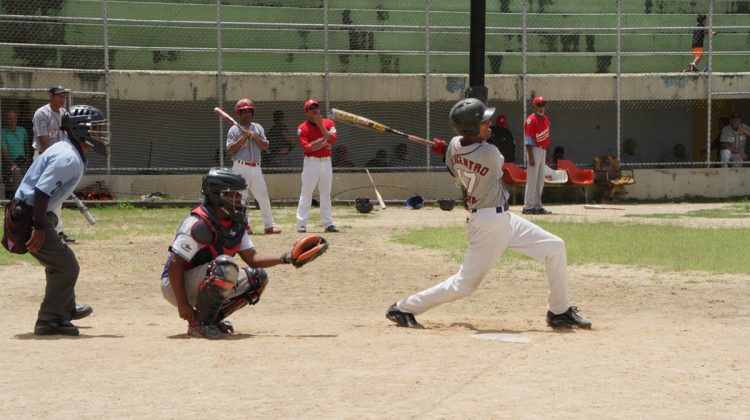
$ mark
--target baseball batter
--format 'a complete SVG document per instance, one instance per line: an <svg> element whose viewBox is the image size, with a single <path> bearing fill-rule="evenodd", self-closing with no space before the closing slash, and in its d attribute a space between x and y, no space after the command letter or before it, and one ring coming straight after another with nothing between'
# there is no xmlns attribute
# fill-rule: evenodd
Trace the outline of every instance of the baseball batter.
<svg viewBox="0 0 750 420"><path fill-rule="evenodd" d="M264 225L266 234L278 234L282 232L275 225L268 192L261 168L261 152L269 149L269 143L265 135L263 127L259 123L252 122L256 108L251 100L243 98L238 101L235 106L235 111L238 117L241 128L233 125L229 130L227 135L226 146L233 160L233 171L243 176L246 180L249 188L259 205ZM248 196L246 189L242 196L246 203Z"/></svg>
<svg viewBox="0 0 750 420"><path fill-rule="evenodd" d="M32 144L34 151L34 160L52 145L62 140L67 139L67 135L65 131L61 129L61 120L66 111L64 107L70 90L60 86L56 86L48 89L49 97L49 103L37 109L33 117L33 130L34 134ZM70 243L76 242L73 238L67 236L63 230L63 222L61 217L62 201L59 206L53 210L58 219L58 224L56 230L65 243Z"/></svg>
<svg viewBox="0 0 750 420"><path fill-rule="evenodd" d="M338 232L332 217L331 193L333 176L332 171L332 145L336 144L337 134L334 122L321 116L318 100L311 99L304 102L304 109L307 119L297 127L297 135L305 156L303 164L301 192L296 215L298 232L306 232L308 219L310 212L314 190L317 186L319 190L321 219L326 232Z"/></svg>
<svg viewBox="0 0 750 420"><path fill-rule="evenodd" d="M525 134L525 147L528 159L527 174L527 180L525 188L523 214L532 214L544 215L552 213L543 207L541 198L544 185L547 153L550 142L550 122L549 117L545 115L546 99L541 96L536 96L533 101L534 112L526 118L524 126Z"/></svg>
<svg viewBox="0 0 750 420"><path fill-rule="evenodd" d="M577 308L569 306L568 297L566 248L563 240L532 223L507 211L507 194L501 182L504 159L498 149L485 141L490 135L490 122L495 108L487 108L479 99L469 98L456 103L450 113L451 124L458 135L448 143L434 138L433 152L443 157L451 174L459 179L466 190L469 215L466 230L469 245L463 263L456 274L438 284L395 303L388 308L386 317L401 327L424 328L413 317L441 304L468 296L475 290L507 248L544 262L549 284L548 309L545 321L551 326L576 326L590 329L591 323L577 315Z"/></svg>

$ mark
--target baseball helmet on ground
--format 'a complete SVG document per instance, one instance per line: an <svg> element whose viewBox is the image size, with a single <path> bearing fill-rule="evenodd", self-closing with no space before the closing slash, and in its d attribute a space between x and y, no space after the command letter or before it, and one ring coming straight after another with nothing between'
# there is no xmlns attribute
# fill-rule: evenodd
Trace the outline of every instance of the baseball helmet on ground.
<svg viewBox="0 0 750 420"><path fill-rule="evenodd" d="M246 220L247 209L240 195L236 194L229 196L229 193L234 192L241 193L247 189L247 183L244 177L227 169L211 169L208 174L203 177L202 182L202 193L206 201L219 207L231 217L233 221L241 222Z"/></svg>
<svg viewBox="0 0 750 420"><path fill-rule="evenodd" d="M489 120L495 112L495 108L487 108L481 100L474 98L467 98L459 101L454 105L450 112L450 117L453 128L456 133L460 135L469 135L471 136L479 134L479 124L484 121Z"/></svg>
<svg viewBox="0 0 750 420"><path fill-rule="evenodd" d="M95 152L103 155L107 155L109 142L108 137L107 122L102 112L98 109L94 107L86 105L74 105L63 116L61 120L61 128L66 131L73 140L81 141L93 148Z"/></svg>
<svg viewBox="0 0 750 420"><path fill-rule="evenodd" d="M418 195L416 195L409 197L406 201L406 207L410 209L420 209L422 208L424 204L424 200L422 196Z"/></svg>
<svg viewBox="0 0 750 420"><path fill-rule="evenodd" d="M368 197L357 197L355 200L355 206L356 210L360 213L367 213L371 212L373 208L373 204Z"/></svg>
<svg viewBox="0 0 750 420"><path fill-rule="evenodd" d="M250 99L244 98L239 100L238 100L235 106L235 111L238 116L242 110L249 109L255 111L255 107L254 103Z"/></svg>
<svg viewBox="0 0 750 420"><path fill-rule="evenodd" d="M437 203L442 211L452 211L454 207L455 203L454 200L448 199L440 199L442 200L437 200Z"/></svg>

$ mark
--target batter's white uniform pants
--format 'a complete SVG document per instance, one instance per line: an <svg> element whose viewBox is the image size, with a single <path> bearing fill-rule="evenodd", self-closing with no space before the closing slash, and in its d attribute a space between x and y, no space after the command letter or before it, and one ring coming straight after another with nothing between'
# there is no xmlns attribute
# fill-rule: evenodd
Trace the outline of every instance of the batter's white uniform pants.
<svg viewBox="0 0 750 420"><path fill-rule="evenodd" d="M321 158L306 156L303 163L303 169L301 177L302 187L296 215L297 228L306 227L310 212L313 194L316 186L318 186L320 202L320 215L324 228L334 224L332 217L331 193L333 176L331 158L327 157Z"/></svg>
<svg viewBox="0 0 750 420"><path fill-rule="evenodd" d="M527 165L527 179L525 188L524 203L524 209L539 209L543 208L541 197L544 185L544 176L546 165L546 149L536 147L532 147L532 153L534 158L535 166Z"/></svg>
<svg viewBox="0 0 750 420"><path fill-rule="evenodd" d="M722 164L722 167L729 167L727 166L736 167L742 167L744 161L743 160L741 155L736 153L732 153L731 150L725 149L720 149L720 160Z"/></svg>
<svg viewBox="0 0 750 420"><path fill-rule="evenodd" d="M567 278L567 258L565 244L563 240L521 217L508 212L499 213L493 208L486 208L470 214L466 229L469 246L462 265L456 274L435 286L417 293L396 303L399 310L417 315L441 304L462 298L471 294L492 269L507 248L544 262L549 286L548 301L548 310L556 314L564 313L569 308Z"/></svg>
<svg viewBox="0 0 750 420"><path fill-rule="evenodd" d="M194 307L197 303L198 290L200 285L206 277L206 273L210 262L185 271L184 276L184 288L189 303ZM248 274L246 270L251 270L248 267L240 269L237 283L227 298L232 298L243 294L250 290L250 286L248 280ZM177 307L177 301L171 284L168 277L161 278L161 290L164 298L173 305Z"/></svg>
<svg viewBox="0 0 750 420"><path fill-rule="evenodd" d="M274 226L274 220L272 214L268 190L261 169L259 165L254 167L248 166L235 160L233 164L232 170L237 173L242 175L246 180L248 184L248 188L258 202L260 209L261 215L265 228L269 228ZM242 192L243 201L248 204L248 192L246 190Z"/></svg>

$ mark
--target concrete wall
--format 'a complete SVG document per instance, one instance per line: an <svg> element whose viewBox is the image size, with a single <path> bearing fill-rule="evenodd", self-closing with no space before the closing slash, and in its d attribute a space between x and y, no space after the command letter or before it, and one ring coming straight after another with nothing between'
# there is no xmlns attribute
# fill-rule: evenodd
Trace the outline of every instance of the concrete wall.
<svg viewBox="0 0 750 420"><path fill-rule="evenodd" d="M627 187L628 198L639 199L669 199L689 196L715 198L727 197L750 196L750 168L725 168L687 169L678 168L674 169L635 169L636 183ZM168 194L171 198L193 200L199 198L201 175L86 175L80 185L86 185L102 180L121 199L139 199L141 194L158 191ZM429 200L445 198L460 199L461 195L455 179L446 172L390 172L372 174L385 201L401 201L417 193ZM374 200L375 194L365 173L335 173L333 185L333 200L352 200L360 196L367 196ZM273 201L295 203L299 197L300 185L300 174L266 174L265 178Z"/></svg>

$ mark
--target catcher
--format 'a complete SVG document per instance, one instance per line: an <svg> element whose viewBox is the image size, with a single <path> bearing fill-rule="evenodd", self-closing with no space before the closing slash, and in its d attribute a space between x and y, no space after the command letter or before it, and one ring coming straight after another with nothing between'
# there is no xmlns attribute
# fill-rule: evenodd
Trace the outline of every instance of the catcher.
<svg viewBox="0 0 750 420"><path fill-rule="evenodd" d="M293 246L292 250L279 256L257 253L248 233L246 210L242 198L242 193L248 187L245 178L229 170L223 169L213 169L202 179L202 192L204 200L181 224L171 246L161 279L161 290L166 300L177 307L179 316L188 322L188 336L215 339L234 332L233 326L226 318L241 307L257 304L268 280L265 268L281 264L292 264L298 268L311 261L327 250L328 242L318 235L308 235ZM236 253L249 267L240 268L233 258Z"/></svg>

